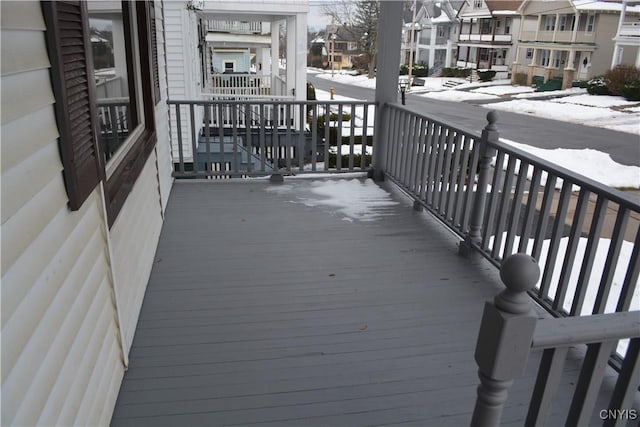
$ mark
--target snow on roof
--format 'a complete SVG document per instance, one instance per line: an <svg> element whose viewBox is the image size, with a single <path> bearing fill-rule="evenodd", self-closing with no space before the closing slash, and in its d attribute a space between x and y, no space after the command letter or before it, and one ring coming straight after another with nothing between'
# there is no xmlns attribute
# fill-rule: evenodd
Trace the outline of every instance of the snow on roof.
<svg viewBox="0 0 640 427"><path fill-rule="evenodd" d="M573 3L577 10L584 11L621 11L622 7L622 3L619 1L604 1L582 0L573 0ZM628 3L626 11L640 13L640 5L633 6Z"/></svg>

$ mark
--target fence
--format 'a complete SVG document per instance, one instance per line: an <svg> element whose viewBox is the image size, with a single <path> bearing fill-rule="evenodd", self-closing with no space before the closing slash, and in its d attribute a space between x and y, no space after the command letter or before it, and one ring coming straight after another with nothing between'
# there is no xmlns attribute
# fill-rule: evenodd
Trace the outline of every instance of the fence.
<svg viewBox="0 0 640 427"><path fill-rule="evenodd" d="M562 417L566 426L590 425L598 420L607 426L622 425L638 419L637 397L640 380L640 312L611 313L580 317L538 319L526 292L534 286L540 275L540 271L533 258L524 254L508 255L501 267L501 277L507 289L495 297L494 302L486 302L474 357L479 367L480 384L471 425L499 426L503 408L513 381L524 373L530 352L543 349L543 352L525 423L526 426L544 425L551 414L552 406L555 411L554 424ZM607 374L609 358L619 340L632 338L624 354L618 375L609 375L613 384L603 387ZM580 358L570 361L573 369L580 367L577 377L567 378L566 366L570 351L577 352L586 347ZM563 396L559 399L556 392L562 381L576 382L572 396ZM600 407L595 411L598 400Z"/></svg>
<svg viewBox="0 0 640 427"><path fill-rule="evenodd" d="M175 115L177 136L173 149L175 164L174 176L179 178L192 177L245 176L271 174L275 169L288 173L365 171L370 165L375 104L371 102L342 102L263 100L215 101L169 101L170 115ZM191 123L186 127L192 138L184 138L182 122ZM192 142L188 148L182 142L188 139ZM203 117L203 123L196 123L196 117Z"/></svg>
<svg viewBox="0 0 640 427"><path fill-rule="evenodd" d="M470 245L497 266L508 255L518 252L530 254L540 263L544 273L531 294L544 307L556 316L596 314L628 311L632 306L639 310L638 279L640 272L640 203L630 196L498 141L497 115L490 113L489 122L482 135L448 125L441 121L416 114L398 104L389 107L389 142L387 156L387 175L458 234Z"/></svg>

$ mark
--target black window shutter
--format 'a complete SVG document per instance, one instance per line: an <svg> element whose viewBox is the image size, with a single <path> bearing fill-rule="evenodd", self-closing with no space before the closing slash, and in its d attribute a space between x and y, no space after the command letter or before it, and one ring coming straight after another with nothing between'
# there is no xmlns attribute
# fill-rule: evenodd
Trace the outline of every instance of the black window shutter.
<svg viewBox="0 0 640 427"><path fill-rule="evenodd" d="M47 43L51 65L51 72L55 101L56 117L60 134L59 146L64 169L64 177L71 210L78 210L98 184L104 175L104 169L97 139L96 103L91 80L93 77L89 39L88 17L85 2L75 1L43 1L42 7L47 29Z"/></svg>
<svg viewBox="0 0 640 427"><path fill-rule="evenodd" d="M157 44L156 24L155 9L155 0L148 1L148 13L150 25L151 41L152 76L153 84L153 94L154 102L156 105L160 102L161 98L159 79L158 53Z"/></svg>

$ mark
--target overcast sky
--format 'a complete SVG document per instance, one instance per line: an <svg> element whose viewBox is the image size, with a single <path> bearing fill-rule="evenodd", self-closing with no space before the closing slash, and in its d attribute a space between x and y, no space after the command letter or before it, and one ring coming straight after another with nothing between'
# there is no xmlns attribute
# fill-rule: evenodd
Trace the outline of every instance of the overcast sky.
<svg viewBox="0 0 640 427"><path fill-rule="evenodd" d="M325 29L327 25L331 23L330 18L322 14L322 5L329 3L327 0L310 0L310 11L308 15L308 27L316 31Z"/></svg>

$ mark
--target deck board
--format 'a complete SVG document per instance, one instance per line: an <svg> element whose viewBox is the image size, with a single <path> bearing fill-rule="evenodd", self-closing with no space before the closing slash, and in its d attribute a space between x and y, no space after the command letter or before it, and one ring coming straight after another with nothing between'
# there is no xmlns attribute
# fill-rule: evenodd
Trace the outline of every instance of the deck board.
<svg viewBox="0 0 640 427"><path fill-rule="evenodd" d="M409 201L386 185L397 205L379 208L380 217L373 221L350 220L334 206L311 204L313 179L291 179L274 192L273 185L261 180L236 182L177 182L172 190L161 237L130 356L130 366L123 381L111 425L258 425L262 426L469 425L478 383L473 353L484 302L501 290L496 269L480 259L470 260L457 255L457 238L425 213L414 212ZM534 379L530 372L514 386L505 415L508 424L521 426ZM531 372L540 358L535 353L531 359Z"/></svg>

